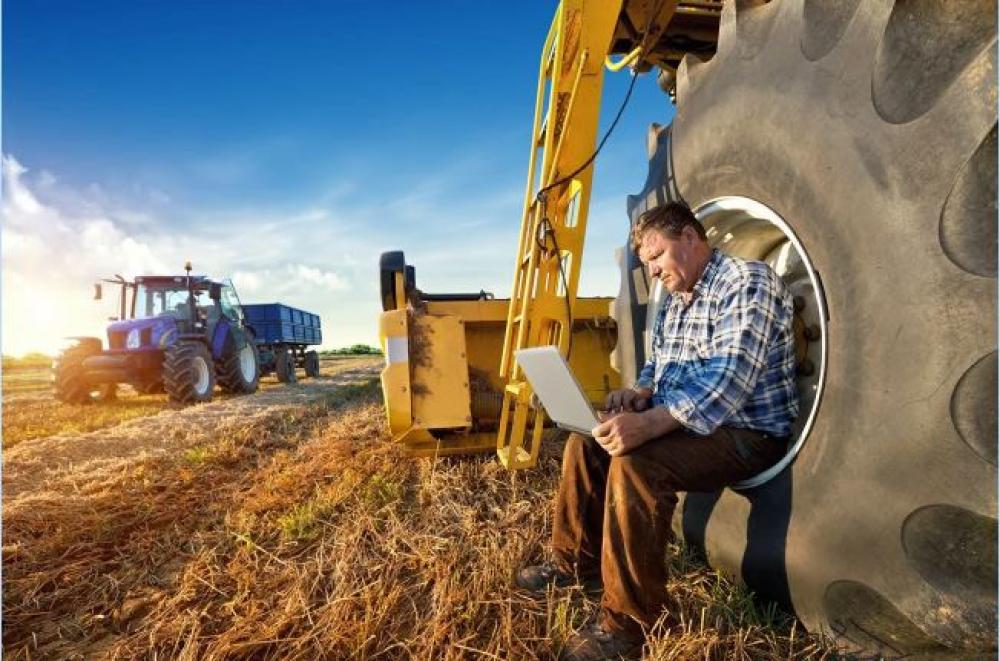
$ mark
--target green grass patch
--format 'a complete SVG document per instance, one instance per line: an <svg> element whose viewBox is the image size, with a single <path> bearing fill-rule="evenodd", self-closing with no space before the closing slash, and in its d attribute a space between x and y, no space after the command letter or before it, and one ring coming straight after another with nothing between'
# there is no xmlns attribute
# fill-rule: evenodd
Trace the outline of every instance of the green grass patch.
<svg viewBox="0 0 1000 661"><path fill-rule="evenodd" d="M196 446L187 449L184 453L184 458L187 463L194 465L202 465L213 455L209 448L202 446Z"/></svg>
<svg viewBox="0 0 1000 661"><path fill-rule="evenodd" d="M369 355L382 355L382 351L378 348L363 344L356 344L349 347L340 348L331 350L327 350L320 352L320 356L346 356Z"/></svg>

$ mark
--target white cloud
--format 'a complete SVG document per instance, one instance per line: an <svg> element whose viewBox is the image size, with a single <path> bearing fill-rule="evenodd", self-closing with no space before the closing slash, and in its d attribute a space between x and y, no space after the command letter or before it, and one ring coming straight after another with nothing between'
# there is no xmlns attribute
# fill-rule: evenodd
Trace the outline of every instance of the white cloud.
<svg viewBox="0 0 1000 661"><path fill-rule="evenodd" d="M289 266L289 273L292 277L305 284L313 284L334 291L346 289L347 285L343 278L336 273L322 270L299 264L300 265Z"/></svg>
<svg viewBox="0 0 1000 661"><path fill-rule="evenodd" d="M4 155L2 348L5 353L52 352L64 335L102 335L114 301L109 287L103 304L93 303L91 284L106 276L179 273L185 260L191 260L197 273L232 278L244 303L283 302L321 315L326 348L361 343L376 344L380 308L377 265L381 252L401 249L417 271L417 285L426 292L467 292L485 289L502 298L509 295L523 201L516 175L505 185L476 183L476 173L461 170L425 173L416 180L380 182L377 190L347 180L331 183L295 209L252 209L236 204L224 210L179 209L147 187L148 194L132 194L140 208L125 208L115 190L100 184L74 189L53 172L31 172L11 155ZM587 243L581 295L613 295L619 286L612 245L603 239ZM615 245L624 241L624 225L617 229L623 201L619 198L602 205L597 199L592 206L590 239L606 234Z"/></svg>
<svg viewBox="0 0 1000 661"><path fill-rule="evenodd" d="M21 177L27 170L11 156L5 155L2 160L3 174L5 207L17 210L19 218L38 215L42 210L42 206L35 197L25 186L21 185ZM5 216L10 217L10 212L5 210Z"/></svg>
<svg viewBox="0 0 1000 661"><path fill-rule="evenodd" d="M191 259L197 272L223 278L231 273L244 302L283 302L319 313L333 314L330 295L345 296L351 278L326 262L325 252L339 253L345 249L357 257L362 271L371 271L377 257L364 257L377 248L337 238L326 209L312 207L294 215L249 217L236 212L199 223L184 222L184 230L147 210L122 210L100 184L90 184L82 191L61 187L55 175L44 171L35 176L11 154L3 157L4 180L2 352L17 355L32 351L53 352L66 336L86 335L103 337L108 316L114 313L117 295L113 286L105 286L106 300L101 303L92 302L92 283L119 273L129 278L142 274L180 272L185 259ZM375 341L377 294L371 293L371 311L330 320L327 346ZM327 236L319 244L312 242L313 234Z"/></svg>

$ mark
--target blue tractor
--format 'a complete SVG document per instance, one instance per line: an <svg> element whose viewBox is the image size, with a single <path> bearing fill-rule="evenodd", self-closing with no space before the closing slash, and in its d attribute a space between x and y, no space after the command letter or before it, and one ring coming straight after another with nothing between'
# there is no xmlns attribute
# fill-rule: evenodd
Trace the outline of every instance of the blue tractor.
<svg viewBox="0 0 1000 661"><path fill-rule="evenodd" d="M184 276L141 276L130 282L121 277L103 281L119 286L119 314L107 328L108 348L104 351L100 337L77 337L75 343L60 354L54 364L54 394L60 401L77 404L89 402L96 397L113 398L118 384L127 383L143 394L166 392L172 402L183 404L211 401L216 383L226 392L247 394L257 391L260 375L259 354L235 289L230 281L215 282L204 276L192 276L189 262ZM95 285L95 299L102 299L102 284Z"/></svg>

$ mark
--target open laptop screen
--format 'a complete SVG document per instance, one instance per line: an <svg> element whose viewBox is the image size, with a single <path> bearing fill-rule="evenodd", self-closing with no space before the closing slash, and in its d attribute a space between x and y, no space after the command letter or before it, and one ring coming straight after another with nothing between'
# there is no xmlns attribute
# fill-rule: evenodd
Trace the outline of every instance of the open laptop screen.
<svg viewBox="0 0 1000 661"><path fill-rule="evenodd" d="M597 416L574 375L555 346L545 346L515 351L515 358L542 404L548 416L560 427L588 435L598 424Z"/></svg>

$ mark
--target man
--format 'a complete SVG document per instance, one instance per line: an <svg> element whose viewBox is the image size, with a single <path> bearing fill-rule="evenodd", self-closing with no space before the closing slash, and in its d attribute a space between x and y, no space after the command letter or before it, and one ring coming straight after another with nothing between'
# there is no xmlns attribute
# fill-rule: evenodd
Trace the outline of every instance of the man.
<svg viewBox="0 0 1000 661"><path fill-rule="evenodd" d="M578 578L588 584L602 579L604 590L597 624L573 637L565 647L569 659L598 659L637 655L641 650L645 633L660 617L667 599L665 556L678 491L714 491L754 475L774 464L784 454L797 408L791 297L778 276L766 264L734 258L710 247L703 228L686 205L673 203L644 212L633 229L632 245L654 279L670 294L655 320L651 355L633 388L612 392L606 403L607 412L590 437L572 433L565 448L552 537L554 561L522 569L515 580L520 587L537 592L572 584Z"/></svg>

